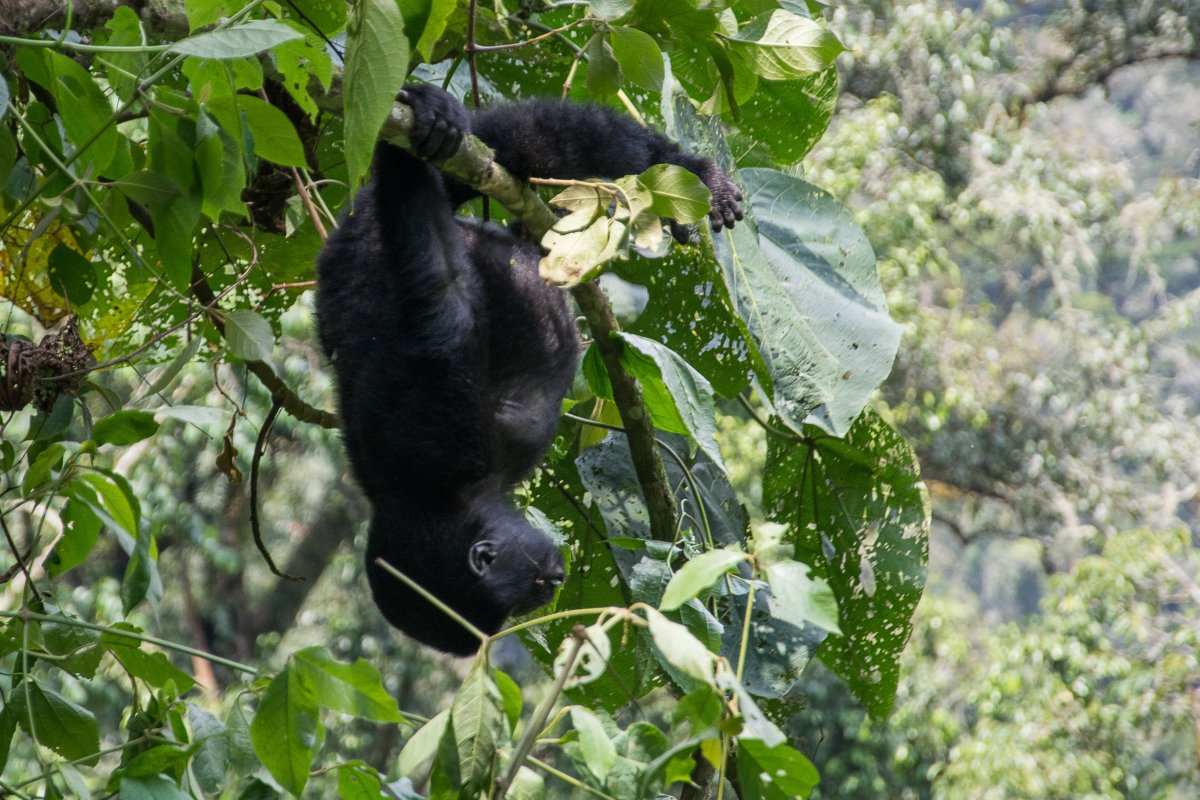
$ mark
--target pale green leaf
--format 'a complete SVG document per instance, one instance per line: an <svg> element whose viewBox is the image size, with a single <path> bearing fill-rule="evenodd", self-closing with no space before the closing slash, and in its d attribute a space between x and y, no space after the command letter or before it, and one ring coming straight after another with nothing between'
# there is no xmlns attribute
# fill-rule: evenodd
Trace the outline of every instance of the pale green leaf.
<svg viewBox="0 0 1200 800"><path fill-rule="evenodd" d="M731 549L722 549L705 552L691 559L670 579L659 606L664 611L674 610L716 583L720 578L748 558L747 554Z"/></svg>
<svg viewBox="0 0 1200 800"><path fill-rule="evenodd" d="M246 310L237 310L228 313L225 318L225 336L230 353L237 357L252 361L265 361L270 358L274 345L274 334L269 322L259 313Z"/></svg>
<svg viewBox="0 0 1200 800"><path fill-rule="evenodd" d="M191 36L173 43L167 50L179 54L219 60L240 58L253 55L272 48L282 43L303 37L300 32L277 20L264 19L249 21L233 26Z"/></svg>

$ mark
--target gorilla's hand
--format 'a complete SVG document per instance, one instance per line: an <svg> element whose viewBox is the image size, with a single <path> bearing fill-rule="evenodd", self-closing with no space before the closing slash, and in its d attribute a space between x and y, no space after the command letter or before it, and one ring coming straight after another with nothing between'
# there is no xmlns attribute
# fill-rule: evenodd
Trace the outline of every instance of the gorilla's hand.
<svg viewBox="0 0 1200 800"><path fill-rule="evenodd" d="M397 100L412 107L414 117L410 137L413 152L422 159L436 162L448 158L456 153L470 128L468 113L458 100L440 88L428 85L408 85L398 93Z"/></svg>
<svg viewBox="0 0 1200 800"><path fill-rule="evenodd" d="M705 173L700 176L711 192L711 207L709 215L712 229L718 232L724 227L732 228L736 223L744 218L742 203L744 196L729 176L714 164L710 163Z"/></svg>
<svg viewBox="0 0 1200 800"><path fill-rule="evenodd" d="M708 162L698 174L710 191L711 203L709 218L713 231L718 232L724 228L731 228L745 216L742 205L743 195L729 176L713 163ZM691 236L688 227L670 219L669 225L672 236L681 244L687 244Z"/></svg>

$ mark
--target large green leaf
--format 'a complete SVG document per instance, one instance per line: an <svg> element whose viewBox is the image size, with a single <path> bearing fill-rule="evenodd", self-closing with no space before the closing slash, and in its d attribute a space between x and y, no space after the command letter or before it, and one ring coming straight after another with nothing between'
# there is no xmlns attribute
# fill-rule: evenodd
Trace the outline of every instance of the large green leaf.
<svg viewBox="0 0 1200 800"><path fill-rule="evenodd" d="M753 739L739 740L738 772L741 780L742 800L789 800L808 797L819 781L819 775L816 769L804 755L785 743L769 747L761 741Z"/></svg>
<svg viewBox="0 0 1200 800"><path fill-rule="evenodd" d="M313 759L319 747L322 732L316 695L311 685L306 681L289 665L272 680L262 698L257 712L250 726L250 733L255 752L263 764L283 788L295 795L301 795L307 782Z"/></svg>
<svg viewBox="0 0 1200 800"><path fill-rule="evenodd" d="M367 171L380 127L393 105L395 96L404 81L409 55L408 40L405 35L404 20L395 0L360 0L356 5L348 27L347 46L344 70L344 97L345 153L349 184L356 187Z"/></svg>
<svg viewBox="0 0 1200 800"><path fill-rule="evenodd" d="M486 786L491 775L498 748L507 743L506 725L501 694L492 677L491 670L485 657L476 658L451 707L450 723L454 739L457 744L459 781L466 791Z"/></svg>
<svg viewBox="0 0 1200 800"><path fill-rule="evenodd" d="M254 153L261 158L286 166L306 167L306 159L303 147L292 123L280 109L257 97L240 94L231 94L213 98L205 106L220 122L222 127L238 140L243 138L243 126L249 131L253 144Z"/></svg>
<svg viewBox="0 0 1200 800"><path fill-rule="evenodd" d="M847 210L822 191L806 183L773 170L752 169L740 173L747 187L759 235L747 224L716 238L714 244L728 283L758 344L770 374L766 378L776 413L795 431L806 422L818 424L837 435L844 434L890 370L902 329L888 317L870 244Z"/></svg>
<svg viewBox="0 0 1200 800"><path fill-rule="evenodd" d="M786 80L803 77L827 68L844 48L835 36L821 23L785 10L778 9L758 16L738 32L736 36L727 39L732 47L747 48L760 76L769 80Z"/></svg>
<svg viewBox="0 0 1200 800"><path fill-rule="evenodd" d="M20 727L39 743L69 760L81 760L89 764L95 763L99 749L99 731L97 721L90 711L69 701L60 695L27 679L11 690L8 698Z"/></svg>
<svg viewBox="0 0 1200 800"><path fill-rule="evenodd" d="M743 135L734 139L739 165L746 166L792 165L809 153L828 128L838 97L838 77L836 68L830 67L820 72L797 80L759 82L736 125Z"/></svg>
<svg viewBox="0 0 1200 800"><path fill-rule="evenodd" d="M315 690L317 703L326 708L381 723L400 723L405 721L394 698L387 692L375 667L361 658L351 664L336 661L324 647L314 646L295 653L292 658L293 668L299 671Z"/></svg>
<svg viewBox="0 0 1200 800"><path fill-rule="evenodd" d="M827 398L808 421L839 435L845 433L864 407L869 396L889 374L899 344L902 328L890 318L879 280L874 252L867 238L848 210L822 190L773 170L750 169L741 171L749 192L762 250L799 315L810 321L823 353L834 359L838 371L831 382L821 387Z"/></svg>
<svg viewBox="0 0 1200 800"><path fill-rule="evenodd" d="M817 652L823 661L842 678L873 716L884 716L892 706L899 676L899 657L912 631L911 617L923 591L928 553L929 502L913 451L906 441L871 411L866 413L843 438L832 437L815 427L806 427L804 438L771 435L768 440L768 467L764 477L764 502L772 519L787 525L796 557L832 586L839 610L841 635L828 635Z"/></svg>
<svg viewBox="0 0 1200 800"><path fill-rule="evenodd" d="M91 167L91 178L108 172L119 152L118 143L120 135L112 120L113 111L104 93L86 69L72 59L48 49L38 48L18 48L14 58L26 77L50 92L57 104L62 125L70 141L77 148L88 145L79 157L78 163ZM132 166L125 157L126 169Z"/></svg>
<svg viewBox="0 0 1200 800"><path fill-rule="evenodd" d="M196 35L174 42L168 49L174 53L211 59L234 59L254 55L288 41L300 38L304 35L278 20L263 19L249 21L233 26Z"/></svg>

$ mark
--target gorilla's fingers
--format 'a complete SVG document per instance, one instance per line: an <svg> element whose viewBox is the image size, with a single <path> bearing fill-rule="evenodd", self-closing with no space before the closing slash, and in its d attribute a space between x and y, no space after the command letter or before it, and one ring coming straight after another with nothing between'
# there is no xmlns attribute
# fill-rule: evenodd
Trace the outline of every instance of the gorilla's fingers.
<svg viewBox="0 0 1200 800"><path fill-rule="evenodd" d="M670 232L673 238L680 244L687 244L690 239L690 232L688 227L674 220L668 220Z"/></svg>

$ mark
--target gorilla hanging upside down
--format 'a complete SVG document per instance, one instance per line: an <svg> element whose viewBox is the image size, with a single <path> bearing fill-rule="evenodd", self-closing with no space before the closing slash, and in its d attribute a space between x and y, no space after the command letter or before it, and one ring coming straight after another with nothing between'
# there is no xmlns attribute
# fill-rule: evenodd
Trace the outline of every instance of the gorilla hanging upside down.
<svg viewBox="0 0 1200 800"><path fill-rule="evenodd" d="M317 311L321 344L335 366L346 447L354 473L373 507L366 555L367 573L375 601L389 622L421 642L463 656L477 650L477 639L374 562L382 557L486 633L496 633L510 614L528 612L549 601L565 575L561 554L548 538L529 525L508 501L509 490L539 464L555 432L561 403L573 379L578 353L577 334L563 292L538 277L539 247L499 227L455 217L455 209L475 193L445 177L423 160L439 161L455 153L466 133L473 133L495 150L497 162L519 177L582 178L636 174L657 163L679 164L701 177L713 193L711 221L715 230L741 219L740 194L720 168L605 108L556 102L524 102L471 113L450 95L431 86L408 86L398 98L413 108L412 147L422 158L382 143L375 154L374 180L358 194L353 211L330 238L318 265Z"/></svg>

